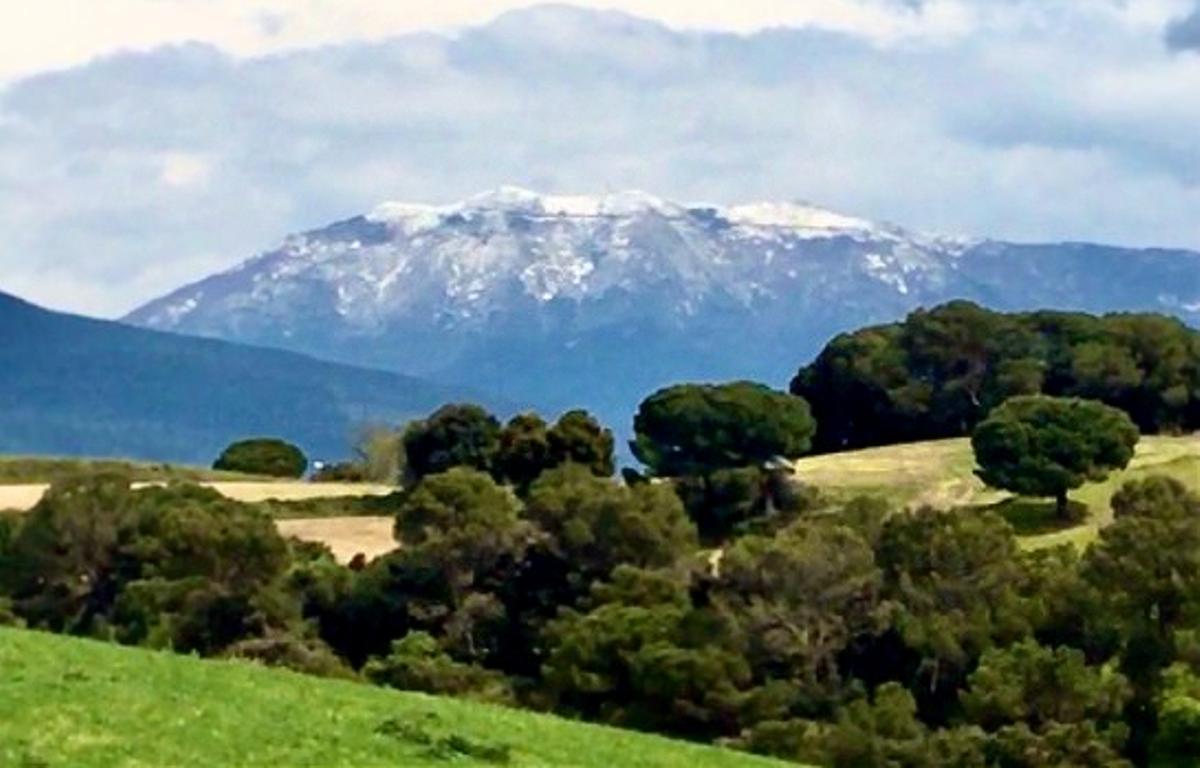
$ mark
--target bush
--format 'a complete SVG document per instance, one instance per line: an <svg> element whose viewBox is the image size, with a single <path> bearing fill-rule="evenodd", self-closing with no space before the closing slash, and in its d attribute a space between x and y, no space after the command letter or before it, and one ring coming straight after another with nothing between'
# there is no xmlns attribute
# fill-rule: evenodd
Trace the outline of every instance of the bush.
<svg viewBox="0 0 1200 768"><path fill-rule="evenodd" d="M369 661L364 670L365 676L374 683L399 689L433 694L458 696L491 703L510 704L514 701L512 689L503 675L483 668L454 661L430 634L422 632L414 632L393 643L391 651L387 656Z"/></svg>
<svg viewBox="0 0 1200 768"><path fill-rule="evenodd" d="M308 468L308 459L298 447L282 440L271 438L259 438L236 442L229 446L213 464L215 470L284 478L301 478Z"/></svg>

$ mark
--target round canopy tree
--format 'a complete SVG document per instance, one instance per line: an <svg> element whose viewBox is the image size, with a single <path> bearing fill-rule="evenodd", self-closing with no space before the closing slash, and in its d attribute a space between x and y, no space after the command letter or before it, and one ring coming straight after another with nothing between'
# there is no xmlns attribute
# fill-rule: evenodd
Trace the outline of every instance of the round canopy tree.
<svg viewBox="0 0 1200 768"><path fill-rule="evenodd" d="M439 409L426 419L411 424L404 434L403 441L409 472L416 479L444 472L456 467L466 467L486 472L490 470L499 444L501 426L495 417L482 407L471 404L450 404Z"/></svg>
<svg viewBox="0 0 1200 768"><path fill-rule="evenodd" d="M630 444L635 456L656 475L661 477L704 476L719 470L760 465L778 458L796 458L809 451L816 426L807 401L753 382L735 382L722 385L681 385L658 391L641 404L634 423L636 439Z"/></svg>
<svg viewBox="0 0 1200 768"><path fill-rule="evenodd" d="M300 448L282 440L271 438L256 438L237 442L229 446L216 461L213 466L216 470L236 472L274 477L298 478L303 476L308 466L308 460Z"/></svg>
<svg viewBox="0 0 1200 768"><path fill-rule="evenodd" d="M1088 481L1101 481L1112 471L1125 468L1131 459L1140 436L1137 428L1125 412L1094 401L1043 396L1023 396L1010 399L994 410L972 433L972 442L978 467L976 474L988 485L1022 495L1055 497L1059 516L1066 518L1068 511L1068 492Z"/></svg>

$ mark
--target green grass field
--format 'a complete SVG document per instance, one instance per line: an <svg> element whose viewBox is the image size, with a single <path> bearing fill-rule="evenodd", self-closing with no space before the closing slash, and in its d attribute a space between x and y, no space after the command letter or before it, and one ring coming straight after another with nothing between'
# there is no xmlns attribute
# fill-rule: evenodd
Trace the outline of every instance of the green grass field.
<svg viewBox="0 0 1200 768"><path fill-rule="evenodd" d="M886 498L897 506L916 507L925 505L945 509L959 507L992 508L1011 519L1027 546L1047 546L1068 542L1083 544L1093 539L1098 529L1111 521L1110 497L1124 482L1157 474L1171 475L1200 493L1200 434L1182 437L1143 437L1131 466L1100 483L1086 485L1070 494L1073 501L1086 506L1087 517L1081 524L1061 529L1052 518L1052 504L1013 499L1009 494L988 489L974 475L974 459L968 439L959 439L890 446L846 453L819 456L801 460L796 464L798 478L837 499L866 494Z"/></svg>
<svg viewBox="0 0 1200 768"><path fill-rule="evenodd" d="M208 661L14 629L0 629L0 765L10 768L77 768L259 766L367 767L482 766L609 768L762 768L784 764L731 752L496 707L398 692L350 682L329 681L237 662Z"/></svg>
<svg viewBox="0 0 1200 768"><path fill-rule="evenodd" d="M0 485L48 483L82 472L91 471L127 471L135 482L154 482L175 480L201 482L212 481L232 481L258 478L236 473L223 472L202 468L167 464L108 459L91 459L13 456L0 456Z"/></svg>

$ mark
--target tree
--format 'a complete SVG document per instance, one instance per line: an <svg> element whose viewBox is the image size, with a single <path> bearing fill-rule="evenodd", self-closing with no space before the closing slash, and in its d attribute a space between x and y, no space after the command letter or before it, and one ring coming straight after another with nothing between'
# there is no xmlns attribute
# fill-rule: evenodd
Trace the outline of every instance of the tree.
<svg viewBox="0 0 1200 768"><path fill-rule="evenodd" d="M497 419L480 406L467 404L456 404L442 407L425 420L414 422L406 429L403 440L409 471L413 478L419 480L429 475L441 473L456 467L466 467L487 472L491 468L499 442L500 425Z"/></svg>
<svg viewBox="0 0 1200 768"><path fill-rule="evenodd" d="M1104 730L1120 721L1122 710L1130 696L1129 685L1122 675L1111 670L1087 666L1082 652L1069 648L1046 648L1029 639L1003 649L993 649L984 653L978 667L968 679L968 689L961 698L968 721L990 731L1009 725L1024 723L1036 731L1051 723L1066 724L1093 722Z"/></svg>
<svg viewBox="0 0 1200 768"><path fill-rule="evenodd" d="M28 515L9 544L6 566L2 572L3 588L13 599L16 611L33 626L66 632L88 631L96 617L109 609L119 589L117 549L121 529L127 525L133 501L129 477L118 472L71 478L55 483Z"/></svg>
<svg viewBox="0 0 1200 768"><path fill-rule="evenodd" d="M810 701L820 701L831 694L840 683L838 656L854 637L876 631L880 624L878 612L881 578L871 549L853 530L836 525L800 521L772 537L752 536L742 537L723 553L710 595L715 606L739 628L747 646L743 652L759 680L784 680L796 685Z"/></svg>
<svg viewBox="0 0 1200 768"><path fill-rule="evenodd" d="M808 451L816 428L807 403L803 400L750 381L721 385L681 385L658 391L641 404L634 422L636 439L630 444L635 456L658 477L703 476L718 470L760 465L778 458L797 458Z"/></svg>
<svg viewBox="0 0 1200 768"><path fill-rule="evenodd" d="M395 535L402 545L404 569L418 577L423 571L437 578L423 589L435 596L425 611L445 632L456 635L463 650L460 657L473 659L493 653L491 638L505 619L505 609L494 593L507 578L497 577L497 572L505 566L516 567L534 538L535 530L519 517L520 504L510 489L497 485L490 476L474 469L460 467L426 478L404 495L397 513Z"/></svg>
<svg viewBox="0 0 1200 768"><path fill-rule="evenodd" d="M983 651L1027 637L1031 629L1027 603L1018 590L1022 574L1016 539L1010 526L994 514L966 514L925 509L912 513L895 515L886 522L875 555L883 576L882 597L894 607L893 626L908 653L897 653L902 662L894 672L910 678L924 717L931 723L943 722L957 703L957 690ZM870 652L863 654L870 661Z"/></svg>
<svg viewBox="0 0 1200 768"><path fill-rule="evenodd" d="M586 467L594 474L601 477L611 477L615 470L613 433L585 410L572 410L563 414L548 432L551 466L559 466L568 462Z"/></svg>
<svg viewBox="0 0 1200 768"><path fill-rule="evenodd" d="M511 483L521 494L547 469L552 465L551 448L547 425L543 419L535 413L525 413L513 417L500 432L497 449L493 465L493 474L499 481Z"/></svg>
<svg viewBox="0 0 1200 768"><path fill-rule="evenodd" d="M354 452L359 466L365 479L372 482L391 484L399 483L405 474L404 432L390 427L378 425L369 425L360 429L355 437Z"/></svg>
<svg viewBox="0 0 1200 768"><path fill-rule="evenodd" d="M1102 597L1103 616L1111 626L1119 628L1121 670L1133 686L1134 699L1125 715L1132 729L1131 750L1134 755L1145 755L1156 727L1155 706L1163 685L1162 674L1176 656L1179 630L1192 626L1200 611L1200 499L1172 478L1155 477L1125 485L1113 498L1115 521L1100 531L1099 537L1084 556L1083 575Z"/></svg>
<svg viewBox="0 0 1200 768"><path fill-rule="evenodd" d="M1060 518L1068 517L1068 492L1088 481L1101 481L1112 471L1127 467L1139 438L1138 429L1123 411L1093 401L1035 396L1011 398L992 412L972 433L972 443L979 468L976 473L988 485L1024 495L1054 497Z"/></svg>
<svg viewBox="0 0 1200 768"><path fill-rule="evenodd" d="M1001 314L961 300L914 313L900 323L869 327L836 337L792 381L791 392L808 400L819 425L814 448L821 452L967 435L995 407L1010 397L1039 394L1093 398L1126 411L1144 433L1191 431L1200 428L1200 335L1177 319L1159 315L1126 313L1103 316L1049 311Z"/></svg>
<svg viewBox="0 0 1200 768"><path fill-rule="evenodd" d="M579 577L582 587L605 577L620 564L651 568L668 566L698 547L695 528L688 519L681 503L669 486L648 484L630 488L607 478L598 477L579 464L568 464L545 473L533 486L526 502L525 517L549 535L548 549Z"/></svg>
<svg viewBox="0 0 1200 768"><path fill-rule="evenodd" d="M501 431L492 473L499 480L511 483L522 495L543 472L567 464L575 464L583 467L596 476L611 477L615 472L613 435L585 410L573 410L562 415L552 427L535 413L521 414L513 418Z"/></svg>
<svg viewBox="0 0 1200 768"><path fill-rule="evenodd" d="M271 438L256 438L233 443L222 453L212 467L217 470L286 478L298 478L303 476L308 466L308 459L298 447L282 440Z"/></svg>

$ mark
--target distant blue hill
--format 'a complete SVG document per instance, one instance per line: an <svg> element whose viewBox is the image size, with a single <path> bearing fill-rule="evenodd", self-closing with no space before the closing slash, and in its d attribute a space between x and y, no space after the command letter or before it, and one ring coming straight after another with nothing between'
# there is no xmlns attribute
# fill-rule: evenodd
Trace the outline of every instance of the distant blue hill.
<svg viewBox="0 0 1200 768"><path fill-rule="evenodd" d="M398 421L426 413L444 402L463 399L481 400L480 396L403 375L323 362L294 353L163 333L49 311L0 293L0 453L105 456L208 464L231 440L256 435L278 436L299 443L312 458L336 459L348 456L354 429L365 422Z"/></svg>

